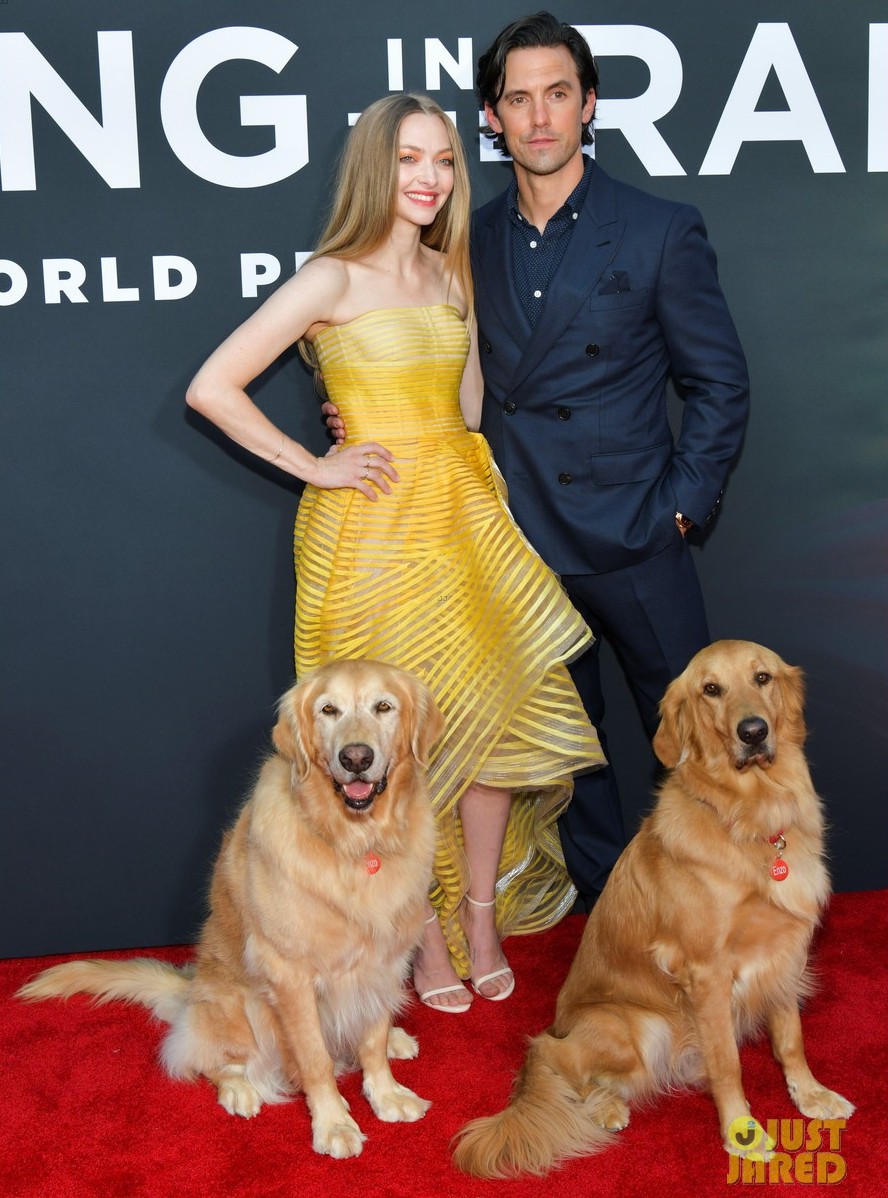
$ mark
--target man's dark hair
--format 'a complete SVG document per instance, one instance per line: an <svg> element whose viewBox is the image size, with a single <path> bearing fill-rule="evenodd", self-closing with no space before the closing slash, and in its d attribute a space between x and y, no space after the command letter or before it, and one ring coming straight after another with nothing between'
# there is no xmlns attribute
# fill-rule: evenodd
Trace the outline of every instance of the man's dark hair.
<svg viewBox="0 0 888 1198"><path fill-rule="evenodd" d="M585 39L573 26L561 22L549 12L541 11L532 16L521 18L502 29L491 46L479 59L476 87L482 106L486 103L495 108L501 97L505 86L506 59L509 52L516 49L557 47L563 46L569 50L576 66L584 97L591 88L597 92L599 79L597 65ZM485 124L481 130L487 137L492 138L494 147L507 154L504 138ZM582 145L588 145L593 143L592 118L583 126Z"/></svg>

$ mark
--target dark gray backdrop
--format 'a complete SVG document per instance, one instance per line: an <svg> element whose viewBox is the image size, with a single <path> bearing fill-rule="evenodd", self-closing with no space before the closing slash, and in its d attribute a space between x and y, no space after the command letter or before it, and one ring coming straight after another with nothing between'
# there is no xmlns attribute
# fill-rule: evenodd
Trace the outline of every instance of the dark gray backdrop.
<svg viewBox="0 0 888 1198"><path fill-rule="evenodd" d="M427 90L455 113L469 151L478 203L507 184L508 166L479 159L473 62L500 26L522 12L511 3L419 5L210 0L135 2L6 0L0 5L0 328L2 338L3 626L2 955L21 955L191 941L200 921L209 860L265 749L277 695L292 682L292 520L299 491L229 445L183 406L185 384L215 343L269 294L242 295L241 255L267 255L287 272L314 241L348 116L390 89ZM697 549L714 635L760 639L807 670L814 778L827 803L837 888L885 886L885 697L886 199L888 195L888 30L882 5L853 0L838 11L820 0L604 2L557 10L576 25L597 26L602 82L597 156L608 171L656 192L700 205L719 254L722 280L750 360L754 404L745 447L711 539ZM609 658L611 742L632 827L649 802L648 759L633 709ZM307 376L290 354L256 386L258 401L293 435L320 451L326 440ZM252 52L260 29L299 46L284 65L211 58L220 43ZM648 93L653 114L646 122L616 102ZM307 163L297 170L302 108L291 96L305 96ZM270 97L264 113L240 112L240 96ZM278 181L257 184L260 154ZM205 177L223 168L247 187ZM449 69L427 71L426 50ZM180 298L155 298L154 258L162 291Z"/></svg>

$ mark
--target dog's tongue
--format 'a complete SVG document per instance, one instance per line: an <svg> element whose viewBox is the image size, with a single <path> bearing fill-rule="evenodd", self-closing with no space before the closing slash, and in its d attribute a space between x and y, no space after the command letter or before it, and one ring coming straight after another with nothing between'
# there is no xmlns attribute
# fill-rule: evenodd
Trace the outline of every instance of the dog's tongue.
<svg viewBox="0 0 888 1198"><path fill-rule="evenodd" d="M362 801L368 798L373 791L374 787L371 782L356 780L343 786L343 790L347 797L356 801Z"/></svg>

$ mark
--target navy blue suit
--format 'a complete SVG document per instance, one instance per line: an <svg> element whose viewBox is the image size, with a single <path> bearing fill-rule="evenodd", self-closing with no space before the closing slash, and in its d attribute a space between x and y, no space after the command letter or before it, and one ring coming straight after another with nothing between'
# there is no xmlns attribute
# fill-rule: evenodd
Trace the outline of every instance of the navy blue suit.
<svg viewBox="0 0 888 1198"><path fill-rule="evenodd" d="M472 255L481 360L485 384L481 429L507 482L511 511L533 545L561 579L594 631L610 641L624 669L649 735L656 729L657 704L667 684L709 638L700 590L691 558L674 520L677 511L704 527L716 509L731 464L741 444L748 406L748 380L744 356L717 279L715 257L697 209L655 197L616 181L594 163L587 195L535 327L531 327L513 286L507 192L482 207L473 218ZM594 900L625 840L618 792L611 767L577 779L575 797L560 826L569 871L581 895ZM580 694L601 736L603 709L596 646L571 668ZM684 402L680 435L674 439L667 417L666 383L670 377Z"/></svg>

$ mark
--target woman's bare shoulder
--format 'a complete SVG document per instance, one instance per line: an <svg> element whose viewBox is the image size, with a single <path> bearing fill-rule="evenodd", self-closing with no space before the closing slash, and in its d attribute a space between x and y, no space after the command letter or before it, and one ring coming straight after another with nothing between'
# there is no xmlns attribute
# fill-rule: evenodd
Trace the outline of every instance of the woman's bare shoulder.
<svg viewBox="0 0 888 1198"><path fill-rule="evenodd" d="M299 336L312 336L316 328L336 321L336 313L349 289L349 279L345 262L325 256L307 260L277 291L265 305L284 315L290 315L297 326L301 326Z"/></svg>
<svg viewBox="0 0 888 1198"><path fill-rule="evenodd" d="M298 269L288 282L297 287L310 287L326 295L344 294L349 285L348 265L344 260L325 255L315 258L310 258Z"/></svg>

